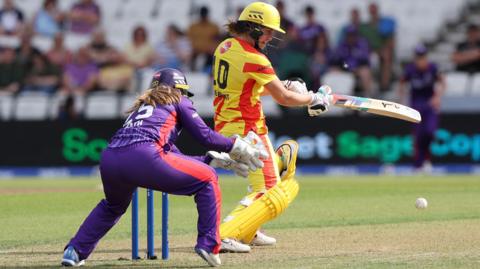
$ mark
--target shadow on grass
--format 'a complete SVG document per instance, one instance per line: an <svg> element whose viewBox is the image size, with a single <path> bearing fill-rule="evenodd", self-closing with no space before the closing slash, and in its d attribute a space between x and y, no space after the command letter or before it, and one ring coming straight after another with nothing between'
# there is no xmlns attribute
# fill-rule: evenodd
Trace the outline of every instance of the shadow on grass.
<svg viewBox="0 0 480 269"><path fill-rule="evenodd" d="M199 266L189 265L181 266L166 266L163 264L105 264L107 265L104 264L100 265L88 265L88 267L95 268L155 268L153 267L158 268L158 267L170 269L183 268L209 268L211 267L207 265ZM44 265L22 266L2 266L1 268L9 269L18 268L32 269L33 268L62 268L59 262L58 266L57 264L53 265L52 264L48 265Z"/></svg>
<svg viewBox="0 0 480 269"><path fill-rule="evenodd" d="M63 250L59 250L61 251L11 251L3 253L3 254L8 255L16 255L20 256L25 255L41 255L39 254L48 255L61 255L63 254ZM175 248L170 248L169 251L175 253L194 253L194 248L192 247L173 247ZM124 253L129 252L132 250L130 249L105 249L103 250L95 250L94 253ZM139 253L145 253L148 251L145 249L139 249ZM155 253L161 254L161 249L155 249Z"/></svg>

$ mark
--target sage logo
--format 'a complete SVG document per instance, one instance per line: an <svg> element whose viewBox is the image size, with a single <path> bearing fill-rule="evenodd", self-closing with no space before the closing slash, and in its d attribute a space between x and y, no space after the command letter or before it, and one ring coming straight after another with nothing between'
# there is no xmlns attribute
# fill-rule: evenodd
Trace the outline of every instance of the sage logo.
<svg viewBox="0 0 480 269"><path fill-rule="evenodd" d="M339 134L337 138L337 154L341 157L346 159L361 158L375 158L386 163L393 163L405 156L412 156L412 140L410 135L401 135L381 136L379 137L371 135L361 135L357 132L353 131L346 131Z"/></svg>
<svg viewBox="0 0 480 269"><path fill-rule="evenodd" d="M62 136L63 148L62 152L65 159L71 162L81 162L86 160L91 161L97 162L100 160L101 152L106 148L108 144L107 140L98 138L96 139L89 139L88 133L84 129L78 128L70 128L65 131Z"/></svg>

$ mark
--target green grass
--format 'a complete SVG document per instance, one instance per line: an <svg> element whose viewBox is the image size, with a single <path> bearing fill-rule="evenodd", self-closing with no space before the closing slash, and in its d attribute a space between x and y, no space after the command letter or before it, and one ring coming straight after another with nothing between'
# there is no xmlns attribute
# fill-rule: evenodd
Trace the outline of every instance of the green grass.
<svg viewBox="0 0 480 269"><path fill-rule="evenodd" d="M268 248L255 248L251 254L240 255L230 254L222 255L222 260L227 268L243 268L247 267L266 268L480 268L480 178L471 176L427 177L368 177L299 177L300 191L296 200L282 216L264 226L265 230L279 239L277 246ZM100 179L79 178L60 180L37 180L33 179L11 180L0 180L0 266L57 266L64 245L74 234L85 217L103 196ZM101 242L87 263L91 266L150 267L161 265L169 267L187 267L204 266L203 262L192 252L196 231L196 211L192 197L171 196L170 211L171 259L167 261L118 261L120 257L128 258L130 249L130 210ZM247 183L244 179L221 177L221 184L223 195L223 215L227 214L245 193ZM140 203L141 237L144 242L146 234L145 211L145 192L141 191ZM415 199L421 196L427 198L430 206L425 210L418 210L414 208ZM160 234L160 195L156 195L157 233Z"/></svg>

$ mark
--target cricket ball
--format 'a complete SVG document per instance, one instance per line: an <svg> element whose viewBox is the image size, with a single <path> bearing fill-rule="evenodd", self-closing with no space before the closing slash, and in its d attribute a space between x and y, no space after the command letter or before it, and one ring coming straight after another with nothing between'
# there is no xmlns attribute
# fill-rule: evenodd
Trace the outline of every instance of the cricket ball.
<svg viewBox="0 0 480 269"><path fill-rule="evenodd" d="M427 200L425 198L421 197L416 199L415 205L417 209L423 209L427 208L428 204Z"/></svg>

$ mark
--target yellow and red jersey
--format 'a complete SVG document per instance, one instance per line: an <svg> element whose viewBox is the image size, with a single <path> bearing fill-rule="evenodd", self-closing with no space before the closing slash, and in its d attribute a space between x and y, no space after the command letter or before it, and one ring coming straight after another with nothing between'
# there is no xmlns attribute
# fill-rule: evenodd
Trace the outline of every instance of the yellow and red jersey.
<svg viewBox="0 0 480 269"><path fill-rule="evenodd" d="M265 118L262 107L260 97L264 89L264 85L278 78L268 58L262 53L257 50L251 45L243 40L236 38L227 38L215 49L213 71L215 97L214 102L215 115L214 119L215 123L215 130L225 135L229 135L238 134L245 135L251 130L258 134L267 134L268 130L265 123Z"/></svg>

